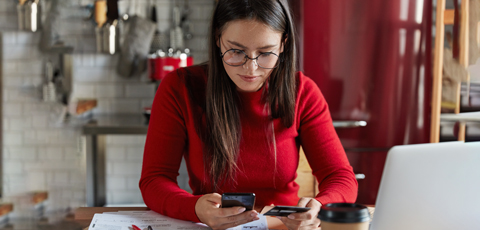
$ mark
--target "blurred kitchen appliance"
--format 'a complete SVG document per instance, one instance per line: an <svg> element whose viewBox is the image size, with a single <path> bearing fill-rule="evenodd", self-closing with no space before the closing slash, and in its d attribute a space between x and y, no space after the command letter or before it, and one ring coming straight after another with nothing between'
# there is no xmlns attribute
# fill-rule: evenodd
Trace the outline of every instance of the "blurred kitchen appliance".
<svg viewBox="0 0 480 230"><path fill-rule="evenodd" d="M365 175L365 179L358 181L359 187L357 203L373 204L375 201L387 153L391 147L397 145L423 143L429 142L430 120L431 111L430 105L432 78L431 74L432 32L432 0L340 0L332 1L303 0L290 1L297 17L296 22L300 37L300 65L305 74L316 82L328 103L333 120L364 120L368 124L364 127L336 129L355 173Z"/></svg>
<svg viewBox="0 0 480 230"><path fill-rule="evenodd" d="M38 31L41 27L42 9L40 2L40 0L20 0L17 6L18 24L19 30L25 30L34 32Z"/></svg>
<svg viewBox="0 0 480 230"><path fill-rule="evenodd" d="M169 73L179 68L193 65L193 58L190 54L190 50L186 48L184 52L178 51L174 53L172 47L167 54L160 50L154 53L149 55L148 60L148 76L150 80L159 82Z"/></svg>

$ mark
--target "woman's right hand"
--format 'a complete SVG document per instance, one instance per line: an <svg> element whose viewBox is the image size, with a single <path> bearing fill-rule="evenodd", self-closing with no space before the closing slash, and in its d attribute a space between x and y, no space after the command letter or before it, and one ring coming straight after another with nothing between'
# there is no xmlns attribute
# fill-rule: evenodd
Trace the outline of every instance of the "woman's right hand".
<svg viewBox="0 0 480 230"><path fill-rule="evenodd" d="M195 207L195 211L197 216L201 222L207 225L213 229L225 229L233 227L253 221L259 219L258 214L255 210L245 212L245 208L243 207L220 208L221 200L221 195L217 193L211 193L204 195L197 200Z"/></svg>

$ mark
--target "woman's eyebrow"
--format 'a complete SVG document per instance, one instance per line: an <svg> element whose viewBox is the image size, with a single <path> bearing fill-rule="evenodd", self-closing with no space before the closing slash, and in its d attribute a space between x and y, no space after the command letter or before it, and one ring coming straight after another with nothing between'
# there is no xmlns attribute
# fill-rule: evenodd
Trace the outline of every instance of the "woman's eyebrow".
<svg viewBox="0 0 480 230"><path fill-rule="evenodd" d="M237 46L243 49L247 49L247 47L237 42L233 41L227 40L230 44ZM256 48L259 49L266 49L275 47L278 45L273 45L273 44L271 45L267 45L260 47Z"/></svg>

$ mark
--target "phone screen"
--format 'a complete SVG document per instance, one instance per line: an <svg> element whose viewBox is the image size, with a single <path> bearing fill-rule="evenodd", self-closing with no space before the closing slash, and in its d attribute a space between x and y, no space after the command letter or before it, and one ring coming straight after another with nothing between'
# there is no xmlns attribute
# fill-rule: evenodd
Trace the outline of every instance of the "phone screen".
<svg viewBox="0 0 480 230"><path fill-rule="evenodd" d="M245 207L247 211L253 209L255 201L255 194L253 193L226 193L222 194L222 208L241 206Z"/></svg>

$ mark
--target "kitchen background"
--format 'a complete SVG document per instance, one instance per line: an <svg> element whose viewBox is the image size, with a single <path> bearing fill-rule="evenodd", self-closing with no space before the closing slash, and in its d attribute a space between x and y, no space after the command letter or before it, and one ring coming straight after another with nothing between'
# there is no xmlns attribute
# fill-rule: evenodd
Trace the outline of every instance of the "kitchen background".
<svg viewBox="0 0 480 230"><path fill-rule="evenodd" d="M45 102L42 98L42 86L45 81L46 62L52 59L52 55L44 53L39 49L41 32L18 31L17 0L0 0L0 58L2 101L2 159L3 169L2 200L7 201L32 191L40 190L49 191L49 202L60 208L75 208L85 203L85 144L82 138L80 124L73 122L61 122L63 104L56 102ZM151 83L145 73L129 78L123 78L115 71L118 55L101 54L96 52L95 24L93 20L85 20L85 5L94 4L94 0L61 0L59 6L59 14L53 24L59 39L69 46L73 46L73 83L72 98L96 98L98 103L92 114L141 114L144 107L151 105L155 92L155 84ZM145 135L120 135L107 137L107 205L142 204L143 200L138 188ZM210 0L189 1L190 9L189 19L193 25L193 37L185 41L186 47L190 48L195 63L204 62L207 57L206 49L209 18L215 2ZM128 13L148 17L150 5L155 4L157 12L157 28L161 33L168 32L172 23L172 6L177 3L182 7L186 3L182 0L151 0L119 0L119 14ZM184 165L182 165L179 181L181 187L189 191L188 178Z"/></svg>

